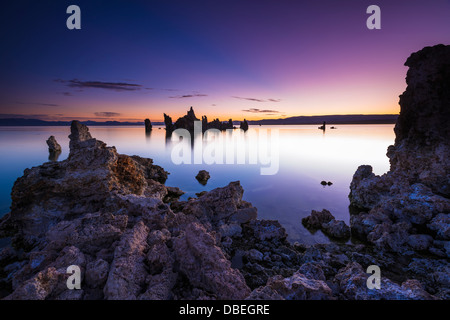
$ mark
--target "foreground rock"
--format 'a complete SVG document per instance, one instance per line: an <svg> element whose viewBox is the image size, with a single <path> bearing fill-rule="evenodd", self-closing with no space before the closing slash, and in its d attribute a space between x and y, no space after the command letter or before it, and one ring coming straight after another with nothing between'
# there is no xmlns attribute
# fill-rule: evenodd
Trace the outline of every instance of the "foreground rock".
<svg viewBox="0 0 450 320"><path fill-rule="evenodd" d="M0 220L0 238L12 236L12 246L0 249L0 298L9 299L238 299L321 299L325 300L382 299L450 299L450 289L448 196L445 185L448 181L447 160L440 152L447 151L448 129L438 128L441 138L430 132L421 137L430 144L416 145L407 138L418 133L418 128L401 129L395 147L389 149L392 171L381 177L376 177L369 166L361 166L355 174L351 187L351 202L360 207L360 213L351 217L351 234L364 240L363 244L330 243L313 245L289 244L285 230L278 221L257 219L257 209L243 199L244 191L238 180L223 187L201 193L187 201L176 201L183 192L177 188L163 185L168 173L148 159L118 154L116 149L92 137L87 127L74 120L71 126L70 153L67 160L47 163L24 171L13 186L11 212ZM442 46L425 50L409 58L411 68L402 112L425 113L424 121L440 123L433 108L441 108L440 100L448 98L448 64L441 63L442 57L447 57L448 48ZM327 211L315 212L304 223L311 228L319 228L333 236L346 228ZM81 290L69 290L66 285L69 274L65 272L70 265L78 265L82 273ZM377 265L381 270L381 289L369 289L367 267ZM420 127L419 120L410 115L412 124ZM417 110L419 102L430 110ZM417 168L431 169L423 175ZM409 121L400 120L399 129ZM403 160L411 165L409 169L402 164ZM432 106L424 103L432 97Z"/></svg>
<svg viewBox="0 0 450 320"><path fill-rule="evenodd" d="M358 207L359 214L351 217L352 234L372 243L380 250L394 251L403 254L413 251L431 254L441 257L450 257L449 245L450 181L450 130L448 124L450 120L450 46L438 45L425 48L411 55L404 64L409 67L406 79L408 85L405 92L400 97L401 111L395 127L396 138L394 145L389 147L387 154L390 160L391 167L389 172L382 176L376 176L369 165L360 166L354 175L351 185L350 199L353 206Z"/></svg>
<svg viewBox="0 0 450 320"><path fill-rule="evenodd" d="M302 224L308 229L314 231L319 229L329 236L335 239L339 239L344 240L350 238L350 228L346 225L344 221L337 220L328 210L324 209L321 211L312 210L311 215L302 219Z"/></svg>
<svg viewBox="0 0 450 320"><path fill-rule="evenodd" d="M368 265L377 264L384 270L397 270L389 276L403 282L401 286L386 278L385 282L395 294L387 290L375 296L380 298L432 299L449 297L448 266L443 260L434 260L432 265L426 260L413 257L401 266L395 258L386 254L380 255L363 245L325 245L305 246L288 243L286 231L277 220L257 220L257 209L242 199L244 190L238 181L199 195L187 201L176 201L182 191L177 188L163 185L168 174L149 159L118 154L116 150L91 137L88 128L78 122L72 122L69 159L56 163L48 163L26 170L13 187L13 202L10 213L0 221L1 237L12 236L13 246L0 250L0 294L5 299L272 299L368 299L374 296L363 283L368 274L361 273ZM65 273L70 264L79 266L82 273L81 290L68 290L66 284L69 274ZM355 263L359 264L358 282L345 272ZM412 238L411 242L418 246L425 246L428 239ZM334 221L318 217L317 222ZM442 219L436 219L433 225L439 225Z"/></svg>

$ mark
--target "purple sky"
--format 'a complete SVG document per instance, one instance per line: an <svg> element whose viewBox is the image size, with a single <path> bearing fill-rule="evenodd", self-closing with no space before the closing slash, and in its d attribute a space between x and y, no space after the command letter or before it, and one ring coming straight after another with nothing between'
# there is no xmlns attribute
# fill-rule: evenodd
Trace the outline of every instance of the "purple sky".
<svg viewBox="0 0 450 320"><path fill-rule="evenodd" d="M153 121L161 121L164 111L174 118L183 115L192 104L198 116L243 119L275 118L302 115L395 113L399 112L398 97L405 88L406 69L403 65L408 56L424 47L441 43L450 44L450 0L414 1L370 1L356 0L282 1L278 0L202 1L19 1L3 4L0 16L0 35L3 47L0 53L1 69L0 117L22 117L52 120L141 120L148 117ZM66 25L66 7L76 3L81 9L81 30L67 30ZM366 28L367 6L375 4L381 8L381 30L370 30Z"/></svg>

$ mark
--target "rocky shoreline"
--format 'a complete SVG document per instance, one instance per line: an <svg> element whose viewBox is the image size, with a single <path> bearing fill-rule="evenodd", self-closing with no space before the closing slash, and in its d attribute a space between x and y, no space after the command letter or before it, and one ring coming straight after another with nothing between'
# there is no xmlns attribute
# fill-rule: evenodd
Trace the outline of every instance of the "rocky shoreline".
<svg viewBox="0 0 450 320"><path fill-rule="evenodd" d="M290 299L356 300L389 299L450 299L450 255L449 144L450 46L437 45L414 53L408 60L407 89L400 99L401 111L395 130L396 142L388 151L392 169L382 177L373 175L370 165L358 167L350 187L352 213L350 227L335 220L329 211L315 212L303 223L326 230L337 237L348 238L351 232L352 242L347 244L338 241L328 244L305 245L288 243L286 231L278 221L257 219L257 208L242 199L244 191L238 181L199 195L187 201L178 201L183 192L179 188L166 186L167 173L150 159L119 154L115 149L92 137L87 127L77 121L71 122L70 153L67 161L51 162L26 170L13 186L11 212L0 220L0 238L12 237L12 246L0 250L0 299L70 299L81 300L104 299L239 299ZM66 287L67 269L72 264L81 268L82 281L81 290L71 290ZM378 265L381 270L381 289L369 289L366 284L370 274L366 272L369 265Z"/></svg>

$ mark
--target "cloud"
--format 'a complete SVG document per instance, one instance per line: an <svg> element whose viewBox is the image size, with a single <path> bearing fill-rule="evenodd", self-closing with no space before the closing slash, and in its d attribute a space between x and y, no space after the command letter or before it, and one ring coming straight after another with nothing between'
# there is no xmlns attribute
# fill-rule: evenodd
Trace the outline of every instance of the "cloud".
<svg viewBox="0 0 450 320"><path fill-rule="evenodd" d="M0 118L4 118L13 119L19 118L36 119L40 119L45 118L49 116L48 114L0 114Z"/></svg>
<svg viewBox="0 0 450 320"><path fill-rule="evenodd" d="M253 98L247 98L243 97L231 96L234 98L244 100L258 102L266 102L265 100Z"/></svg>
<svg viewBox="0 0 450 320"><path fill-rule="evenodd" d="M232 96L232 97L237 99L250 101L257 102L279 102L282 100L280 99L266 99L268 100L253 98L244 97Z"/></svg>
<svg viewBox="0 0 450 320"><path fill-rule="evenodd" d="M280 111L268 109L263 109L253 108L249 108L251 109L241 110L245 112L256 113L262 113L270 115L277 114L281 113L280 112Z"/></svg>
<svg viewBox="0 0 450 320"><path fill-rule="evenodd" d="M77 79L68 80L56 79L55 82L62 83L69 87L74 88L89 88L104 89L118 91L137 91L142 89L142 85L138 84L121 82L113 82L91 81L81 81Z"/></svg>
<svg viewBox="0 0 450 320"><path fill-rule="evenodd" d="M31 105L42 106L57 107L60 105L51 103L33 102L25 102L17 101L14 103L22 105Z"/></svg>
<svg viewBox="0 0 450 320"><path fill-rule="evenodd" d="M114 117L121 116L121 113L111 112L94 112L95 116L100 117Z"/></svg>
<svg viewBox="0 0 450 320"><path fill-rule="evenodd" d="M168 98L172 98L181 99L186 98L199 97L203 97L207 96L206 94L202 94L196 93L198 94L190 94L186 95L172 96Z"/></svg>

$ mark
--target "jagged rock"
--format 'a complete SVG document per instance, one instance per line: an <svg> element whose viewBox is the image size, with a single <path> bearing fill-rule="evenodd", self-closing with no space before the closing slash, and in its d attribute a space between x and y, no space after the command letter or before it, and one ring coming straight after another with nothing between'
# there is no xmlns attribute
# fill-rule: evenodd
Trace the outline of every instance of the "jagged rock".
<svg viewBox="0 0 450 320"><path fill-rule="evenodd" d="M56 139L53 135L49 137L46 142L48 146L49 152L52 153L60 153L62 149L61 148L61 147L56 140Z"/></svg>
<svg viewBox="0 0 450 320"><path fill-rule="evenodd" d="M87 264L86 269L85 280L87 285L94 288L102 288L104 285L108 277L109 267L109 263L101 258L98 259Z"/></svg>
<svg viewBox="0 0 450 320"><path fill-rule="evenodd" d="M231 182L228 186L221 188L217 188L201 196L197 199L192 199L184 206L183 211L186 214L191 214L197 217L202 221L206 221L217 222L221 221L226 222L231 219L236 215L239 217L242 213L241 209L247 208L249 204L242 200L243 193L243 189L239 181Z"/></svg>
<svg viewBox="0 0 450 320"><path fill-rule="evenodd" d="M104 290L105 298L111 300L125 300L136 299L141 293L146 280L147 274L145 263L145 252L147 248L147 238L149 230L141 221L122 238L114 253L114 259L110 269L107 281Z"/></svg>
<svg viewBox="0 0 450 320"><path fill-rule="evenodd" d="M311 229L319 229L321 228L323 224L330 222L330 221L335 219L333 215L332 215L328 210L324 209L321 211L312 210L311 214L309 216L305 217L302 219L302 223L306 228Z"/></svg>
<svg viewBox="0 0 450 320"><path fill-rule="evenodd" d="M269 279L266 286L276 292L285 299L290 300L328 300L333 299L332 295L332 291L324 281L308 278L300 272L296 272L291 277L285 278L278 275ZM257 291L272 291L270 290L261 288Z"/></svg>
<svg viewBox="0 0 450 320"><path fill-rule="evenodd" d="M164 113L164 120L166 131L170 132L176 129L172 121L172 118Z"/></svg>
<svg viewBox="0 0 450 320"><path fill-rule="evenodd" d="M89 141L93 139L91 135L87 126L83 124L78 121L72 121L71 126L71 133L69 136L70 141L69 143L70 151L82 148L88 145L85 142Z"/></svg>
<svg viewBox="0 0 450 320"><path fill-rule="evenodd" d="M238 209L236 213L232 215L230 220L233 222L237 222L239 224L244 224L256 219L257 217L257 209L254 207L249 207L245 208L242 208Z"/></svg>
<svg viewBox="0 0 450 320"><path fill-rule="evenodd" d="M262 241L269 240L284 240L287 236L286 230L284 229L278 221L274 220L251 220L248 226L252 231L254 237Z"/></svg>
<svg viewBox="0 0 450 320"><path fill-rule="evenodd" d="M317 280L326 281L326 278L323 271L321 267L318 263L306 262L308 263L302 264L303 265L299 268L298 272L304 275L308 278Z"/></svg>
<svg viewBox="0 0 450 320"><path fill-rule="evenodd" d="M212 292L219 299L243 299L250 294L250 290L246 284L242 275L238 270L231 268L231 263L225 257L220 249L216 246L214 238L206 231L204 227L197 223L191 223L186 228L184 234L174 240L175 250L176 257L180 264L180 271L184 273L193 286Z"/></svg>
<svg viewBox="0 0 450 320"><path fill-rule="evenodd" d="M424 251L428 249L432 244L433 243L433 239L430 235L420 234L414 234L409 236L407 241L408 245L412 247L415 250L420 251Z"/></svg>
<svg viewBox="0 0 450 320"><path fill-rule="evenodd" d="M61 282L65 287L66 279L66 275L56 270L53 266L49 268L40 272L35 276L25 282L10 295L4 298L6 300L44 300L48 298L56 289Z"/></svg>
<svg viewBox="0 0 450 320"><path fill-rule="evenodd" d="M57 249L62 248L69 244L77 246L87 252L95 251L100 247L107 247L120 238L127 225L128 219L128 215L114 215L110 213L97 213L95 214L87 214L80 218L69 221L62 221L50 229L46 235L46 239L52 249Z"/></svg>
<svg viewBox="0 0 450 320"><path fill-rule="evenodd" d="M265 287L259 287L252 291L250 295L245 299L247 300L285 300L283 296L278 293L277 291L272 288L268 286L263 286Z"/></svg>
<svg viewBox="0 0 450 320"><path fill-rule="evenodd" d="M442 240L450 240L450 214L440 213L433 218L427 226L428 228L434 232L436 232L436 238Z"/></svg>
<svg viewBox="0 0 450 320"><path fill-rule="evenodd" d="M231 223L229 224L224 224L219 227L219 231L222 237L241 237L242 235L242 228L239 223Z"/></svg>
<svg viewBox="0 0 450 320"><path fill-rule="evenodd" d="M185 116L178 118L176 122L173 125L171 117L170 117L164 113L164 120L166 127L167 132L171 132L176 129L185 129L190 132L194 132L194 127L195 121L201 121L196 117L192 105L189 110ZM203 132L209 129L216 129L221 131L234 128L232 118L227 122L222 122L217 118L210 122L209 123L206 116L202 116L201 122L202 128L202 132Z"/></svg>
<svg viewBox="0 0 450 320"><path fill-rule="evenodd" d="M341 269L334 279L339 284L342 297L351 300L378 300L382 299L397 300L433 300L437 298L425 291L417 280L407 280L400 286L392 281L381 276L380 289L369 289L367 286L367 280L369 276L358 263L354 262L348 264L345 268Z"/></svg>
<svg viewBox="0 0 450 320"><path fill-rule="evenodd" d="M400 97L401 110L395 128L396 137L394 145L389 147L387 153L391 166L390 171L381 176L374 175L371 166L360 166L353 176L349 198L352 206L361 208L368 213L351 219L352 233L375 244L380 249L386 249L402 252L412 249L420 251L430 246L430 237L425 242L422 236L416 236L419 230L426 230L438 240L448 237L448 223L443 223L445 217L450 211L450 136L450 130L447 124L450 119L450 110L448 106L450 99L450 46L439 45L432 47L427 47L411 55L404 64L409 67L406 79L408 87ZM429 248L436 253L436 248Z"/></svg>
<svg viewBox="0 0 450 320"><path fill-rule="evenodd" d="M56 140L57 139L53 136L50 136L46 142L48 146L49 154L49 160L53 161L57 161L59 156L60 155L62 151L61 147Z"/></svg>
<svg viewBox="0 0 450 320"><path fill-rule="evenodd" d="M196 176L195 178L203 185L206 185L207 181L210 179L210 175L208 171L204 170L200 170Z"/></svg>
<svg viewBox="0 0 450 320"><path fill-rule="evenodd" d="M159 166L154 164L152 159L148 158L143 158L139 156L134 155L130 157L140 165L144 173L145 179L149 180L153 180L158 182L162 184L164 184L168 177L169 173Z"/></svg>
<svg viewBox="0 0 450 320"><path fill-rule="evenodd" d="M195 131L194 130L194 121L199 121L199 120L195 115L194 111L192 107L190 107L190 109L185 116L181 117L176 121L174 125L176 129L185 129L191 132Z"/></svg>
<svg viewBox="0 0 450 320"><path fill-rule="evenodd" d="M349 238L351 233L350 228L350 227L346 225L344 221L334 219L330 221L322 224L321 229L323 232L332 237L338 239L347 239Z"/></svg>
<svg viewBox="0 0 450 320"><path fill-rule="evenodd" d="M250 249L246 254L247 258L254 261L262 261L263 259L263 254L259 251L255 249Z"/></svg>
<svg viewBox="0 0 450 320"><path fill-rule="evenodd" d="M152 180L166 181L167 174L162 168L154 165L151 159L119 155L114 147L108 147L102 142L92 138L87 127L77 121L73 121L71 127L70 154L68 159L60 162L45 163L40 166L25 170L24 175L15 182L11 195L12 200L11 213L0 223L2 231L14 235L13 242L23 247L32 246L40 242L43 235L53 226L69 217L97 212L103 209L105 203L111 203L114 198L120 195L133 194L143 196ZM168 192L162 184L161 199L166 196Z"/></svg>

